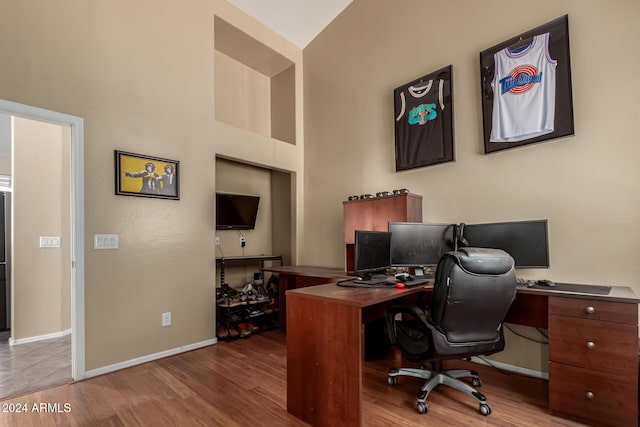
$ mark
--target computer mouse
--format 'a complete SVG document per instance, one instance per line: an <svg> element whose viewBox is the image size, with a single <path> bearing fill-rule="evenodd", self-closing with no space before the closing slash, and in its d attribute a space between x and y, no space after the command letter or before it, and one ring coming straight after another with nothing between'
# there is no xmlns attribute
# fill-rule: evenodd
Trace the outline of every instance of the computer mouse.
<svg viewBox="0 0 640 427"><path fill-rule="evenodd" d="M550 280L545 279L543 280L538 280L537 283L539 286L550 287L554 287L556 286L554 282Z"/></svg>
<svg viewBox="0 0 640 427"><path fill-rule="evenodd" d="M401 282L405 282L407 279L405 275L399 274L395 276L395 279Z"/></svg>
<svg viewBox="0 0 640 427"><path fill-rule="evenodd" d="M395 284L395 287L398 289L403 289L405 288L405 284L401 282L399 282Z"/></svg>

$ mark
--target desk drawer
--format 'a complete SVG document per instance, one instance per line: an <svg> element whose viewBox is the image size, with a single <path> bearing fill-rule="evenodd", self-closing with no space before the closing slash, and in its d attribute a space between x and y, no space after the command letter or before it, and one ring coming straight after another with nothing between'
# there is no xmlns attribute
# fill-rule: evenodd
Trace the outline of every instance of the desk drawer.
<svg viewBox="0 0 640 427"><path fill-rule="evenodd" d="M636 325L638 322L638 304L616 302L577 298L566 298L549 296L549 315L558 315L576 317L586 319L608 321L619 323L623 323Z"/></svg>
<svg viewBox="0 0 640 427"><path fill-rule="evenodd" d="M549 315L549 360L590 369L594 369L611 373L637 377L638 369L638 330L637 326L617 323L588 320L565 316Z"/></svg>
<svg viewBox="0 0 640 427"><path fill-rule="evenodd" d="M636 380L625 376L594 371L553 362L549 362L549 407L552 413L568 417L582 420L592 425L621 427L637 426L638 406L638 392Z"/></svg>

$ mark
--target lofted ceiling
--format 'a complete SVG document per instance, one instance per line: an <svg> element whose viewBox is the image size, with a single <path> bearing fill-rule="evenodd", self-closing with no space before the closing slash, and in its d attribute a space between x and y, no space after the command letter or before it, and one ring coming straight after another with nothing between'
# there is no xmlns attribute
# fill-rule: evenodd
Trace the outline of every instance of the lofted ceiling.
<svg viewBox="0 0 640 427"><path fill-rule="evenodd" d="M297 46L303 49L334 19L350 4L353 0L227 0L227 1Z"/></svg>

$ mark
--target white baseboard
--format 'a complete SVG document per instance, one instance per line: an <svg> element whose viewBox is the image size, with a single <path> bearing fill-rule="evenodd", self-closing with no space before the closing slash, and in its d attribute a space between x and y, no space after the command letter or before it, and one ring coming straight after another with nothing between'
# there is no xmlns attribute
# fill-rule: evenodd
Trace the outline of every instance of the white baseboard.
<svg viewBox="0 0 640 427"><path fill-rule="evenodd" d="M9 345L11 346L41 341L55 338L59 338L71 334L71 329L67 329L67 330L59 332L43 335L17 339L9 338Z"/></svg>
<svg viewBox="0 0 640 427"><path fill-rule="evenodd" d="M548 380L548 373L543 372L520 367L492 360L488 362L478 357L474 356L470 358L472 362L484 365L489 366L495 367L502 370L535 378Z"/></svg>
<svg viewBox="0 0 640 427"><path fill-rule="evenodd" d="M193 350L215 344L217 343L217 338L213 338L213 339L191 344L145 356L125 361L99 368L88 371L85 372L85 377L88 378L112 372L134 366L155 360Z"/></svg>

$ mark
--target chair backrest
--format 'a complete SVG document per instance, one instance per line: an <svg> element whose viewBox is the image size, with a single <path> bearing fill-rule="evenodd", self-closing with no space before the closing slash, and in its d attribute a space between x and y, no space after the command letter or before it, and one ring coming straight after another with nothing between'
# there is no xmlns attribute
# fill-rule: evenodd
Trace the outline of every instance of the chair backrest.
<svg viewBox="0 0 640 427"><path fill-rule="evenodd" d="M457 251L444 254L437 267L433 294L430 306L429 322L444 335L449 343L478 343L495 341L502 338L502 323L515 297L516 289L516 281L513 258L504 251L496 249L463 247Z"/></svg>

